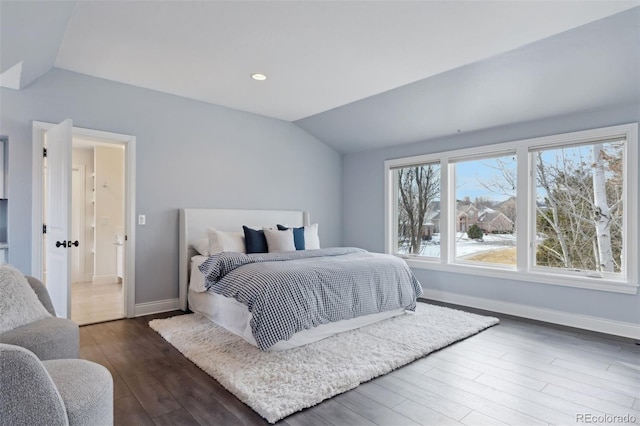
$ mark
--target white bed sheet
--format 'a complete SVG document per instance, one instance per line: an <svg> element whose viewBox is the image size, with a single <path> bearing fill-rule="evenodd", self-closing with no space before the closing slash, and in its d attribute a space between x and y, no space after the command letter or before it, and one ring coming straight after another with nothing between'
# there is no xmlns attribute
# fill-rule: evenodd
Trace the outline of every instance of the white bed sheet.
<svg viewBox="0 0 640 426"><path fill-rule="evenodd" d="M226 297L210 291L201 292L192 290L192 288L204 288L204 276L197 267L208 258L204 256L193 256L191 265L190 287L188 293L189 308L194 312L204 315L212 321L239 336L251 344L257 347L255 339L252 334L250 323L252 316L245 305L232 298ZM407 313L403 308L390 311L378 313L321 325L312 329L304 330L294 334L288 341L280 341L268 349L271 351L280 351L302 346L329 337L333 335Z"/></svg>

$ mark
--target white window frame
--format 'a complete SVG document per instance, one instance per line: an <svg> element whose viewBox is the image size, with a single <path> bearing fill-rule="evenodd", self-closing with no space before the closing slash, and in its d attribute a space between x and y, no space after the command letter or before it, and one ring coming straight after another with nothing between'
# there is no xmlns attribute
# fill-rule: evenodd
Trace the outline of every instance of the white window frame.
<svg viewBox="0 0 640 426"><path fill-rule="evenodd" d="M505 279L631 294L636 294L638 289L638 176L638 122L621 125L457 150L388 160L384 162L385 172L384 194L385 200L385 252L404 258L410 267L485 276ZM536 216L535 205L536 184L534 175L535 165L531 151L543 148L553 149L572 144L580 144L618 138L626 138L623 154L624 170L623 196L625 211L623 222L624 238L623 271L615 276L599 274L592 271L567 271L560 269L535 267L535 253L532 242L535 235ZM516 228L527 231L519 233L516 243L517 256L516 267L455 260L455 223L452 223L452 210L455 197L454 173L456 161L514 153L517 161L517 207ZM402 167L439 161L441 174L440 209L440 258L396 254L397 226L394 213L397 206L397 180L393 170Z"/></svg>

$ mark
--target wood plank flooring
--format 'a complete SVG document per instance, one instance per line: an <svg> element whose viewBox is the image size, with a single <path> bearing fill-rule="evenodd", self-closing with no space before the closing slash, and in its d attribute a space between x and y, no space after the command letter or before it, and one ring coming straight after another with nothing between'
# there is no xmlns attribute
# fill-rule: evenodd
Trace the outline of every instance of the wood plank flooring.
<svg viewBox="0 0 640 426"><path fill-rule="evenodd" d="M630 416L640 423L640 347L630 340L493 314L501 319L501 324L313 407L292 415L277 424L286 426L367 425L572 425L588 423L585 416ZM180 311L131 319L121 320L81 327L81 357L100 363L110 370L114 379L115 424L122 425L264 425L268 423L184 357L146 324L151 319L177 315Z"/></svg>

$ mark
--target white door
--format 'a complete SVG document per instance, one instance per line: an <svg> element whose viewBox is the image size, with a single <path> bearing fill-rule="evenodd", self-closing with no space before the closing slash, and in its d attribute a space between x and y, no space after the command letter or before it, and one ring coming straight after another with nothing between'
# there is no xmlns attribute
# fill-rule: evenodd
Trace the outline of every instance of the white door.
<svg viewBox="0 0 640 426"><path fill-rule="evenodd" d="M77 247L71 245L71 186L72 182L71 173L72 120L68 119L46 132L47 165L46 170L47 187L46 192L46 214L47 234L45 252L46 262L46 285L54 306L56 313L59 317L70 318L71 298L71 250Z"/></svg>

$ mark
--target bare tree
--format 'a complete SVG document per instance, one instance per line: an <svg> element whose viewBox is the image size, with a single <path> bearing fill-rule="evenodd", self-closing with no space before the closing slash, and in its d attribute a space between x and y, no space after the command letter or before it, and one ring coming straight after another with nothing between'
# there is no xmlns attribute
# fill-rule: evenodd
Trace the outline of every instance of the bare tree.
<svg viewBox="0 0 640 426"><path fill-rule="evenodd" d="M609 272L620 271L621 265L615 254L621 255L622 247L622 207L622 170L621 166L622 154L621 144L609 143L607 144L594 144L590 150L577 148L559 149L553 155L555 162L545 161L539 152L536 159L537 184L545 193L544 202L537 206L537 229L544 234L545 241L539 245L536 255L537 264Z"/></svg>
<svg viewBox="0 0 640 426"><path fill-rule="evenodd" d="M536 205L536 229L545 241L537 245L536 259L537 265L613 272L621 270L622 235L622 144L615 142L593 144L589 149L582 147L571 147L535 152L535 173L539 199ZM498 175L481 182L484 187L497 194L508 194L515 188L516 180L515 169L501 159L496 159Z"/></svg>
<svg viewBox="0 0 640 426"><path fill-rule="evenodd" d="M513 157L497 157L492 164L485 164L485 167L493 169L498 172L489 179L478 179L479 184L490 192L503 197L508 197L504 202L496 202L491 200L487 197L476 197L476 206L496 207L514 223L514 233L516 233L516 192L517 172Z"/></svg>
<svg viewBox="0 0 640 426"><path fill-rule="evenodd" d="M399 235L409 239L409 253L419 253L422 241L422 232L425 218L429 208L433 201L439 198L440 190L440 167L436 164L415 166L398 169L399 219Z"/></svg>
<svg viewBox="0 0 640 426"><path fill-rule="evenodd" d="M553 189L552 185L556 183L556 179L548 175L549 171L542 159L542 153L538 152L536 156L536 171L537 183L548 195L545 201L549 208L549 214L541 211L543 206L537 205L538 217L545 221L556 237L561 249L560 252L552 249L552 253L557 257L561 258L565 268L571 268L571 260L569 254L569 250L560 222L560 212L561 208Z"/></svg>
<svg viewBox="0 0 640 426"><path fill-rule="evenodd" d="M605 158L606 154L602 143L592 145L593 161L592 165L594 204L594 221L596 230L597 250L599 265L599 270L607 272L613 272L614 268L613 263L613 256L611 240L611 212L607 200L605 169Z"/></svg>

